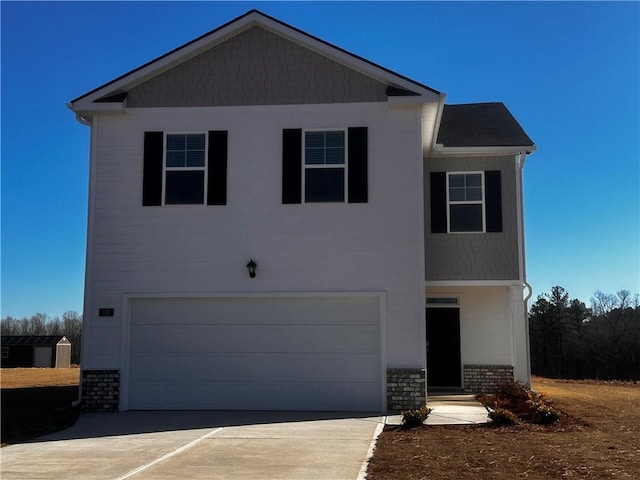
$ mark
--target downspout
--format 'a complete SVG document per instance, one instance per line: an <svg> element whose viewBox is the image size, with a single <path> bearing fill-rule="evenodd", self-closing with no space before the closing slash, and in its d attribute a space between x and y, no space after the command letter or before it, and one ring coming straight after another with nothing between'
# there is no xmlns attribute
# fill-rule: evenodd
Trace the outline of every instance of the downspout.
<svg viewBox="0 0 640 480"><path fill-rule="evenodd" d="M527 151L521 151L518 158L519 168L518 186L519 194L518 192L519 211L518 216L520 225L519 226L520 247L521 251L520 256L522 279L524 286L528 290L523 302L526 343L526 365L527 375L530 385L531 373L530 346L528 303L533 295L533 291L532 286L528 283L526 275L525 246L524 223L523 188L523 171L526 160Z"/></svg>

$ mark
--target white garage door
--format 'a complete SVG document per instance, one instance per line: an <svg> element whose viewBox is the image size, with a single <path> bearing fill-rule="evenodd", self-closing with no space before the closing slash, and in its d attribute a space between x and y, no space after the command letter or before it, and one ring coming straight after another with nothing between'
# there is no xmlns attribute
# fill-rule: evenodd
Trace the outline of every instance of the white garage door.
<svg viewBox="0 0 640 480"><path fill-rule="evenodd" d="M377 297L322 297L271 297L196 299L133 299L130 304L130 342L128 400L128 409L199 409L363 411L378 412L382 410L380 309Z"/></svg>

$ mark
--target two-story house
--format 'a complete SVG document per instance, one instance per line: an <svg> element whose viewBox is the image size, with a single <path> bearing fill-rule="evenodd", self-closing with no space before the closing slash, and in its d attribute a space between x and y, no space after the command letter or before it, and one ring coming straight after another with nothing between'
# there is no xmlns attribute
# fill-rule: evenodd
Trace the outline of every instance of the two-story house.
<svg viewBox="0 0 640 480"><path fill-rule="evenodd" d="M521 170L534 145L502 103L445 106L445 95L254 10L68 103L80 122L90 127L90 179L81 394L86 409L220 409L393 411L424 406L428 389L484 390L506 377L529 382Z"/></svg>

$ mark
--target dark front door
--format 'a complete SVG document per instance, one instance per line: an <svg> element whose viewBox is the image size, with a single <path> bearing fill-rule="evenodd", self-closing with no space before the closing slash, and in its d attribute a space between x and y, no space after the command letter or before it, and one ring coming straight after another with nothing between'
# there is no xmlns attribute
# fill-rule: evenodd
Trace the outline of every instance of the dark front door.
<svg viewBox="0 0 640 480"><path fill-rule="evenodd" d="M426 308L427 368L427 386L432 387L461 387L460 333L460 316L458 308Z"/></svg>

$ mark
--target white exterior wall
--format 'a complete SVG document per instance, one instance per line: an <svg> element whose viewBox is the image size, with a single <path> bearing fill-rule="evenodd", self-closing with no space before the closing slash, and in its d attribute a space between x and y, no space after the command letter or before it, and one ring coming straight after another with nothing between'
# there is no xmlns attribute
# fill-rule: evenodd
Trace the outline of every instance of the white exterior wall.
<svg viewBox="0 0 640 480"><path fill-rule="evenodd" d="M513 325L510 303L511 299L510 288L499 286L495 287L427 287L427 296L458 297L460 313L461 361L462 365L469 364L495 364L514 365Z"/></svg>
<svg viewBox="0 0 640 480"><path fill-rule="evenodd" d="M390 367L424 367L424 289L421 108L392 109L385 103L345 104L242 107L156 108L129 109L123 114L95 114L92 135L92 163L83 359L83 369L121 368L122 329L126 295L135 296L164 294L213 296L217 293L382 291L386 298L386 356ZM281 204L282 152L282 128L342 128L368 126L369 150L369 202L364 204L315 204L285 205ZM144 131L202 131L228 130L227 206L142 206L143 138ZM250 280L245 265L251 257L257 262L257 277ZM98 308L115 308L114 317L98 317Z"/></svg>

